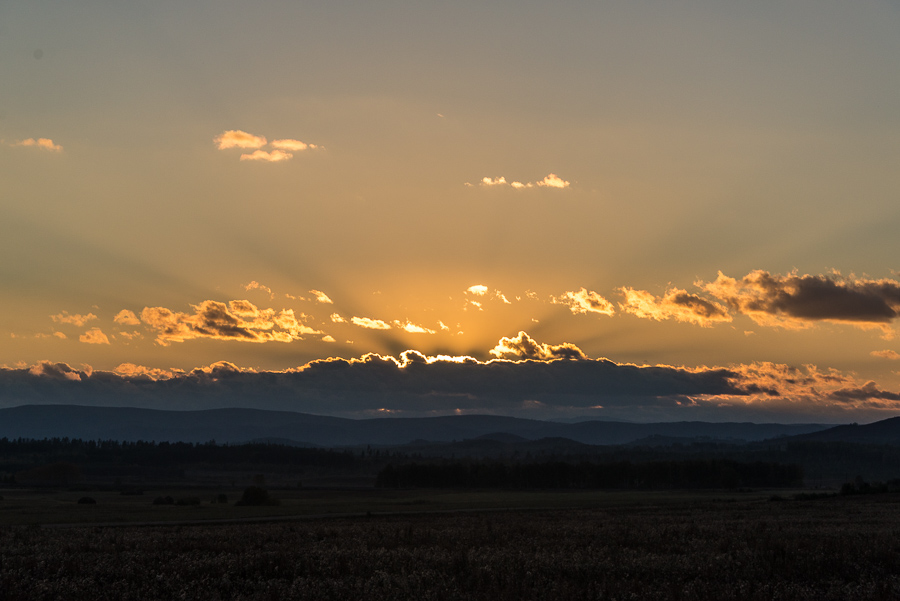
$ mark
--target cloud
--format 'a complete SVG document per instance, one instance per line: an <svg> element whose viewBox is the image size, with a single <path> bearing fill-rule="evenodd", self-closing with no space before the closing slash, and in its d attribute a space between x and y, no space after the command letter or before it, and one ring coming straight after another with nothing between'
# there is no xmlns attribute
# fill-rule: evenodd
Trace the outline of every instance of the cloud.
<svg viewBox="0 0 900 601"><path fill-rule="evenodd" d="M10 406L26 403L60 403L181 409L202 409L242 406L323 414L362 415L384 408L401 415L446 414L460 412L500 413L539 417L564 414L577 415L602 407L603 416L665 422L700 418L709 421L855 421L861 416L876 419L895 415L900 408L900 394L833 369L765 363L719 367L640 366L603 359L588 359L573 344L545 345L522 333L499 341L500 354L515 360L480 361L466 356L427 356L415 350L404 351L397 357L368 354L356 359L329 358L284 371L257 371L222 362L186 372L122 364L113 372L72 368L63 363L42 362L32 367L0 368L0 402Z"/></svg>
<svg viewBox="0 0 900 601"><path fill-rule="evenodd" d="M31 147L54 152L62 152L64 148L60 145L55 143L49 138L27 138L13 143L12 146Z"/></svg>
<svg viewBox="0 0 900 601"><path fill-rule="evenodd" d="M241 161L248 160L270 162L279 162L291 159L293 156L292 154L281 150L274 150L270 152L262 150L256 150L252 153L248 154L243 154L239 157Z"/></svg>
<svg viewBox="0 0 900 601"><path fill-rule="evenodd" d="M489 187L508 186L517 190L541 187L560 189L566 188L570 186L570 182L562 179L554 173L550 173L541 180L534 182L509 181L503 176L493 177L483 177L478 184L483 187ZM467 186L471 187L472 183L466 183Z"/></svg>
<svg viewBox="0 0 900 601"><path fill-rule="evenodd" d="M266 292L269 296L270 300L275 298L275 295L271 288L265 286L254 280L243 286L244 290L247 291L258 289Z"/></svg>
<svg viewBox="0 0 900 601"><path fill-rule="evenodd" d="M317 302L327 304L333 304L333 302L328 296L328 295L323 292L315 290L308 291L316 297Z"/></svg>
<svg viewBox="0 0 900 601"><path fill-rule="evenodd" d="M543 187L560 188L558 189L566 188L570 186L570 182L566 181L554 174L550 173L542 180L536 183L537 186Z"/></svg>
<svg viewBox="0 0 900 601"><path fill-rule="evenodd" d="M386 330L392 328L389 324L381 320L366 318L368 317L353 317L350 321L355 325L365 328L370 329Z"/></svg>
<svg viewBox="0 0 900 601"><path fill-rule="evenodd" d="M612 303L593 291L589 291L582 287L578 292L568 291L558 297L551 297L551 302L555 304L560 304L567 305L572 313L578 314L595 313L603 315L611 316L615 314L615 309Z"/></svg>
<svg viewBox="0 0 900 601"><path fill-rule="evenodd" d="M576 345L565 343L558 345L550 345L542 343L538 343L521 330L515 338L502 337L497 346L489 351L491 355L500 359L518 360L523 359L542 361L549 361L559 359L586 359L587 357Z"/></svg>
<svg viewBox="0 0 900 601"><path fill-rule="evenodd" d="M256 149L266 145L267 141L265 137L261 136L257 136L240 130L227 130L213 139L216 144L218 149L238 148L247 149Z"/></svg>
<svg viewBox="0 0 900 601"><path fill-rule="evenodd" d="M512 304L501 291L497 290L492 291L486 286L478 284L480 285L473 285L466 289L465 293L467 296L482 297L486 299L491 299L498 300L505 304ZM483 302L471 298L467 298L467 306L470 305L482 310L483 306Z"/></svg>
<svg viewBox="0 0 900 601"><path fill-rule="evenodd" d="M156 342L164 346L174 342L203 338L252 342L289 342L311 334L321 334L321 332L307 326L299 321L292 310L260 309L247 300L234 300L227 303L208 300L193 306L194 314L175 312L163 307L146 307L142 310L141 319L144 324L157 332Z"/></svg>
<svg viewBox="0 0 900 601"><path fill-rule="evenodd" d="M130 363L122 363L112 370L117 374L132 379L139 379L144 378L152 380L166 380L174 378L177 372L156 368L150 368Z"/></svg>
<svg viewBox="0 0 900 601"><path fill-rule="evenodd" d="M75 314L70 315L66 310L58 314L50 316L54 322L72 325L80 327L84 326L89 321L97 319L96 315L92 313L89 313L85 315Z"/></svg>
<svg viewBox="0 0 900 601"><path fill-rule="evenodd" d="M109 345L110 343L108 338L98 327L93 327L92 329L79 336L79 341L88 344L104 344Z"/></svg>
<svg viewBox="0 0 900 601"><path fill-rule="evenodd" d="M279 139L271 141L271 146L277 149L292 151L302 151L308 149L315 149L319 146L292 139Z"/></svg>
<svg viewBox="0 0 900 601"><path fill-rule="evenodd" d="M879 328L888 336L892 333L888 324L900 314L900 282L889 279L872 280L852 276L844 277L837 273L830 275L800 275L795 272L787 275L771 274L762 270L755 270L740 279L731 278L720 272L716 280L710 283L696 282L699 287L761 325L782 327L789 329L802 329L818 321L848 323L864 328Z"/></svg>
<svg viewBox="0 0 900 601"><path fill-rule="evenodd" d="M895 351L891 350L884 350L880 351L873 351L869 354L872 356L892 360L900 360L900 354Z"/></svg>
<svg viewBox="0 0 900 601"><path fill-rule="evenodd" d="M138 325L141 323L137 316L132 311L123 309L119 313L118 312L114 318L115 323L123 325Z"/></svg>
<svg viewBox="0 0 900 601"><path fill-rule="evenodd" d="M333 313L330 317L331 321L335 323L346 323L346 319L345 319L340 315L337 313Z"/></svg>
<svg viewBox="0 0 900 601"><path fill-rule="evenodd" d="M413 324L408 320L405 322L395 321L393 322L396 327L409 333L423 333L432 334L436 333L435 330L429 329L419 325Z"/></svg>
<svg viewBox="0 0 900 601"><path fill-rule="evenodd" d="M622 310L642 318L653 319L659 321L673 319L706 327L710 327L715 324L733 321L726 307L680 289L674 288L668 289L663 297L657 297L646 291L629 288L619 289L625 297L625 302L619 305Z"/></svg>

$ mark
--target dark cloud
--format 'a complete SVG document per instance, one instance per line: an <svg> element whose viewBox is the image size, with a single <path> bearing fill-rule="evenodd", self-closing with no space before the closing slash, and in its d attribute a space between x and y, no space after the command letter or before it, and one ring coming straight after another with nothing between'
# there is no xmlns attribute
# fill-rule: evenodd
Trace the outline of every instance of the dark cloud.
<svg viewBox="0 0 900 601"><path fill-rule="evenodd" d="M599 412L607 417L652 421L699 419L715 421L761 419L778 422L782 415L793 421L815 421L827 414L843 419L857 418L852 412L883 413L900 409L900 394L882 390L873 382L861 383L851 375L807 365L800 368L774 363L755 363L727 368L644 366L589 359L574 344L543 345L521 331L516 337L502 339L498 345L511 360L480 361L470 357L431 357L410 349L395 357L370 354L354 359L333 358L314 361L298 368L281 371L256 371L223 361L187 372L122 364L113 372L76 369L63 363L43 362L30 368L0 369L0 406L31 404L69 404L136 407L183 410L241 407L348 416L489 413L541 418Z"/></svg>
<svg viewBox="0 0 900 601"><path fill-rule="evenodd" d="M860 387L854 388L842 388L831 393L830 397L838 401L850 403L886 401L900 401L900 393L895 393L879 389L875 382L869 381Z"/></svg>
<svg viewBox="0 0 900 601"><path fill-rule="evenodd" d="M720 273L715 281L710 283L697 282L703 289L735 309L749 316L759 323L770 325L802 326L803 322L828 320L864 324L887 324L900 315L900 282L889 279L874 280L835 275L779 275L757 270L738 280Z"/></svg>
<svg viewBox="0 0 900 601"><path fill-rule="evenodd" d="M225 363L156 379L132 365L126 373L77 371L63 364L44 364L38 369L0 369L0 398L6 406L33 403L59 403L187 409L242 406L326 414L341 414L389 409L400 412L451 412L457 409L513 413L533 402L545 407L593 407L599 405L641 403L673 405L686 396L747 394L731 381L736 373L722 369L693 371L670 367L644 367L621 365L607 360L499 361L479 362L468 357L443 362L409 350L398 359L369 354L359 359L334 359L315 361L297 369L281 372L254 372Z"/></svg>

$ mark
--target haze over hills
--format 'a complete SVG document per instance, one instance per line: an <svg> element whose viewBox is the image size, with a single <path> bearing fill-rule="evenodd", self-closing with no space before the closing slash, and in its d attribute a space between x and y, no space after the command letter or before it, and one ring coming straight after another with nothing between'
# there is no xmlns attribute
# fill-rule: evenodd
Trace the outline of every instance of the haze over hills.
<svg viewBox="0 0 900 601"><path fill-rule="evenodd" d="M821 424L774 424L690 422L636 423L593 421L561 423L491 415L466 415L420 418L378 418L357 420L299 413L248 409L220 409L197 411L172 411L130 408L91 407L72 405L28 405L0 410L0 437L41 439L59 437L129 441L165 441L239 443L254 440L276 440L316 446L401 445L417 441L453 441L479 438L539 440L545 438L566 438L583 444L600 445L624 444L653 436L692 438L739 442L808 434L826 430L830 426Z"/></svg>

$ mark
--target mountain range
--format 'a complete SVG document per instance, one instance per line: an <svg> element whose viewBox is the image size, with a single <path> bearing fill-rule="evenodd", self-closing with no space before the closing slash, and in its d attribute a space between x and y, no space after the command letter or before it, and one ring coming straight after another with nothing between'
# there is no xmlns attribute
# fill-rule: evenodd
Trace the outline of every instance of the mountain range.
<svg viewBox="0 0 900 601"><path fill-rule="evenodd" d="M826 436L831 426L824 424L777 424L686 422L642 423L591 421L564 423L489 415L462 415L419 418L392 418L352 419L299 413L241 408L194 411L178 411L69 405L25 405L0 410L0 438L78 438L92 440L147 441L240 443L261 440L309 446L403 445L415 442L451 442L485 437L494 440L538 440L546 438L563 438L589 445L620 445L655 437L733 442L746 442L793 436ZM838 426L859 437L867 426ZM900 430L900 418L896 418L893 430Z"/></svg>

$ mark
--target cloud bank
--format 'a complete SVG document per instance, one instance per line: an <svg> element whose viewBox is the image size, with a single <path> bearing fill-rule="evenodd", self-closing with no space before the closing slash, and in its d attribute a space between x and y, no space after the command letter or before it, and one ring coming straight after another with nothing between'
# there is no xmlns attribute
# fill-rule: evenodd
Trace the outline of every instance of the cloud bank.
<svg viewBox="0 0 900 601"><path fill-rule="evenodd" d="M323 414L361 416L390 412L397 415L428 415L467 412L494 413L538 417L585 414L653 420L704 419L714 421L761 418L795 421L846 420L865 414L876 420L900 411L900 394L834 370L766 363L720 367L641 366L588 358L573 344L547 345L521 332L516 337L502 338L491 354L502 358L483 362L470 357L429 357L411 349L396 357L368 354L355 359L328 358L283 371L256 371L221 362L187 372L149 368L124 362L112 372L74 368L63 363L42 362L29 368L0 368L0 398L5 406L29 403L63 403L179 409L194 409L242 406Z"/></svg>

